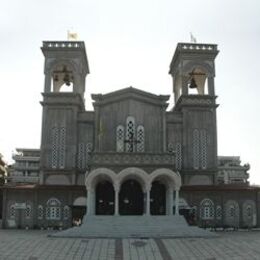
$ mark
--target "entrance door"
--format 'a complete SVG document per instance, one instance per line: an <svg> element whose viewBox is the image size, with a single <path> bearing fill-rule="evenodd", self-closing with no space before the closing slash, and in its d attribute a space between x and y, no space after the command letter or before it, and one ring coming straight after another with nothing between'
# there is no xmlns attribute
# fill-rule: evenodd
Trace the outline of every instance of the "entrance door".
<svg viewBox="0 0 260 260"><path fill-rule="evenodd" d="M141 186L137 181L133 180L126 180L121 186L120 192L119 195L119 214L122 215L143 215L144 203L144 197L143 192Z"/></svg>
<svg viewBox="0 0 260 260"><path fill-rule="evenodd" d="M152 187L150 193L150 205L151 215L165 215L166 213L166 190L165 185L159 182L160 181L155 181L152 183Z"/></svg>
<svg viewBox="0 0 260 260"><path fill-rule="evenodd" d="M114 213L114 199L115 197L113 185L108 181L101 181L103 182L99 182L96 187L96 215L113 215Z"/></svg>

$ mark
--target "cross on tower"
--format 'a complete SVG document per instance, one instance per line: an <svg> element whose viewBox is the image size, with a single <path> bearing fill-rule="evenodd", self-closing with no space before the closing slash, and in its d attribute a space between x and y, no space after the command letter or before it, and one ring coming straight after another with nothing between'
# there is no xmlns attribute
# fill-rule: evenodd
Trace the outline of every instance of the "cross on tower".
<svg viewBox="0 0 260 260"><path fill-rule="evenodd" d="M129 139L125 139L124 142L125 143L129 143L129 152L133 152L134 150L134 144L136 144L142 142L136 139L134 139L134 134L135 133L131 132L129 134Z"/></svg>

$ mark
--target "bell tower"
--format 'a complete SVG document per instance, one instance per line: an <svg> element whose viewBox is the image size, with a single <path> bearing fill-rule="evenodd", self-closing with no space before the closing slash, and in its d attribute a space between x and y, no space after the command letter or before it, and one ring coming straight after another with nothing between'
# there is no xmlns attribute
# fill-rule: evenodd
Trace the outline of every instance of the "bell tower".
<svg viewBox="0 0 260 260"><path fill-rule="evenodd" d="M42 184L71 185L75 184L76 180L76 170L77 137L78 125L77 121L79 112L85 111L84 101L85 83L85 79L89 71L88 62L84 42L74 41L44 41L41 48L45 58L44 68L45 80L44 85L43 100L41 103L43 107L42 128L40 167L40 180Z"/></svg>
<svg viewBox="0 0 260 260"><path fill-rule="evenodd" d="M173 112L182 113L182 151L183 163L182 172L184 184L191 185L213 184L215 180L215 176L217 168L217 140L216 117L216 110L217 106L216 101L214 81L215 75L215 59L218 53L217 45L213 44L179 43L176 49L170 65L170 69L169 73L173 79L173 88L175 104Z"/></svg>

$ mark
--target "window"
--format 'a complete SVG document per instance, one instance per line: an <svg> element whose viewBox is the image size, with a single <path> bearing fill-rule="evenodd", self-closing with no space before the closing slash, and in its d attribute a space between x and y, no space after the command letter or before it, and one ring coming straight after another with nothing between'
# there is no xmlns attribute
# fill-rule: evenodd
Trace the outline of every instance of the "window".
<svg viewBox="0 0 260 260"><path fill-rule="evenodd" d="M65 220L69 219L70 210L69 206L65 206L63 211L64 219Z"/></svg>
<svg viewBox="0 0 260 260"><path fill-rule="evenodd" d="M219 220L223 219L222 218L222 210L221 206L217 206L216 211L216 218Z"/></svg>
<svg viewBox="0 0 260 260"><path fill-rule="evenodd" d="M29 205L27 205L25 211L25 217L26 219L30 219L31 217L31 206Z"/></svg>
<svg viewBox="0 0 260 260"><path fill-rule="evenodd" d="M127 119L126 126L127 126L126 131L126 151L129 152L134 152L135 148L135 142L134 144L135 134L135 119L133 117L129 116Z"/></svg>
<svg viewBox="0 0 260 260"><path fill-rule="evenodd" d="M10 218L14 219L16 215L16 212L15 207L16 206L12 205L10 207Z"/></svg>
<svg viewBox="0 0 260 260"><path fill-rule="evenodd" d="M206 169L207 167L207 133L205 129L197 130L199 129L194 129L193 132L193 168L196 169L203 168L201 169Z"/></svg>
<svg viewBox="0 0 260 260"><path fill-rule="evenodd" d="M120 124L117 128L116 133L116 148L117 152L124 152L124 127L121 125Z"/></svg>
<svg viewBox="0 0 260 260"><path fill-rule="evenodd" d="M209 199L204 199L200 204L200 213L201 219L205 220L214 219L214 203Z"/></svg>
<svg viewBox="0 0 260 260"><path fill-rule="evenodd" d="M38 219L43 219L43 207L44 206L40 205L38 207Z"/></svg>
<svg viewBox="0 0 260 260"><path fill-rule="evenodd" d="M180 143L178 142L176 145L176 158L175 156L176 160L175 158L176 162L175 162L176 164L176 169L179 170L181 169L182 165L182 148Z"/></svg>
<svg viewBox="0 0 260 260"><path fill-rule="evenodd" d="M144 127L141 125L140 124L137 128L137 152L144 152L144 142L145 138L144 133Z"/></svg>
<svg viewBox="0 0 260 260"><path fill-rule="evenodd" d="M200 156L199 151L200 153L199 140L199 131L198 129L194 129L193 132L193 168L195 169L199 169L199 162Z"/></svg>
<svg viewBox="0 0 260 260"><path fill-rule="evenodd" d="M51 163L51 167L54 168L59 168L63 169L65 166L65 155L66 135L66 128L64 127L56 127L56 126L52 128L51 136L52 144Z"/></svg>
<svg viewBox="0 0 260 260"><path fill-rule="evenodd" d="M141 125L135 126L135 118L131 116L128 116L126 122L126 127L125 127L121 125L117 126L116 131L116 151L119 152L144 152L145 150L145 133L144 126Z"/></svg>
<svg viewBox="0 0 260 260"><path fill-rule="evenodd" d="M47 203L46 214L46 218L50 220L60 220L61 216L61 212L60 203L61 205L60 201L54 198L50 199Z"/></svg>

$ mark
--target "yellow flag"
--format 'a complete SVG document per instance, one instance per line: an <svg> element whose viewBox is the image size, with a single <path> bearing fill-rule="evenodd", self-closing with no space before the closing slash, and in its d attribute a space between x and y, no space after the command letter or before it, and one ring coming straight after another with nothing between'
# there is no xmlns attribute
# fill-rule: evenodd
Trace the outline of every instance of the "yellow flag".
<svg viewBox="0 0 260 260"><path fill-rule="evenodd" d="M99 135L100 137L103 136L105 131L103 123L101 119L100 118L99 127Z"/></svg>

